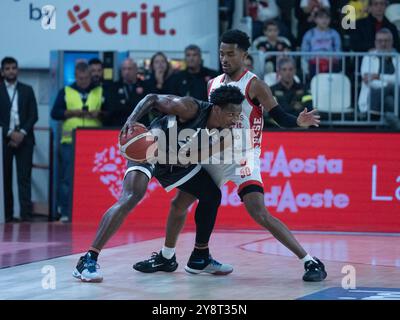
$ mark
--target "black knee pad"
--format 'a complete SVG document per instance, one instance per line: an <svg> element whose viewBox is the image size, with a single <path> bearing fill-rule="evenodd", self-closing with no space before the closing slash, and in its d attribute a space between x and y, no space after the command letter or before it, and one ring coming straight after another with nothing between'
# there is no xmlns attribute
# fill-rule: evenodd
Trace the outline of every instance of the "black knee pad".
<svg viewBox="0 0 400 320"><path fill-rule="evenodd" d="M263 187L260 186L255 184L251 184L243 188L238 194L241 200L242 203L243 201L243 197L247 194L254 192L258 192L264 194L264 190Z"/></svg>

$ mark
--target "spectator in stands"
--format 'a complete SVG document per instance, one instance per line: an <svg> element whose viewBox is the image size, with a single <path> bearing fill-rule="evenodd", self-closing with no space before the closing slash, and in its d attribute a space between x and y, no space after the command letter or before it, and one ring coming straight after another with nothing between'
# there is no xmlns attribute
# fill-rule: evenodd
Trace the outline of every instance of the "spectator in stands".
<svg viewBox="0 0 400 320"><path fill-rule="evenodd" d="M296 64L292 57L283 57L278 62L277 70L279 82L270 88L278 102L285 110L287 112L297 117L301 111L303 111L306 106L309 111L313 109L311 95L302 84L296 81Z"/></svg>
<svg viewBox="0 0 400 320"><path fill-rule="evenodd" d="M152 57L150 63L150 74L146 78L144 82L144 88L146 94L150 93L163 94L169 93L171 87L170 82L170 78L173 72L172 68L171 68L167 58L165 54L161 52L156 52Z"/></svg>
<svg viewBox="0 0 400 320"><path fill-rule="evenodd" d="M62 121L61 154L61 169L60 174L61 182L58 203L60 205L61 221L66 222L70 221L71 208L70 197L72 189L72 176L73 148L72 144L73 130L79 127L101 127L100 114L102 102L102 87L98 86L92 87L89 67L86 62L78 62L75 67L75 78L76 82L69 86L64 87L58 94L51 113L53 119Z"/></svg>
<svg viewBox="0 0 400 320"><path fill-rule="evenodd" d="M254 61L253 57L249 54L248 54L245 59L245 65L248 70L252 72L254 72Z"/></svg>
<svg viewBox="0 0 400 320"><path fill-rule="evenodd" d="M109 116L106 111L107 109L107 105L111 106L110 105L111 90L110 81L104 81L104 69L103 64L101 60L97 58L91 58L88 63L91 80L91 87L93 88L97 86L102 86L102 105L101 120L103 125L107 125L108 121L109 121L108 116Z"/></svg>
<svg viewBox="0 0 400 320"><path fill-rule="evenodd" d="M102 86L103 82L103 72L104 74L103 64L101 60L97 58L92 58L89 62L89 68L91 79L91 85L94 86Z"/></svg>
<svg viewBox="0 0 400 320"><path fill-rule="evenodd" d="M274 52L278 51L282 52L286 51L290 51L291 45L290 41L287 38L279 36L279 29L278 25L275 21L271 20L265 23L264 28L264 36L259 37L253 41L253 45L256 49L262 52ZM275 72L276 68L276 55L266 55L265 61L264 72L267 73Z"/></svg>
<svg viewBox="0 0 400 320"><path fill-rule="evenodd" d="M110 93L103 108L104 116L103 124L106 126L122 128L133 109L144 96L144 89L143 82L137 78L137 63L131 58L127 58L121 63L120 77L119 81L115 82L110 88ZM149 117L147 115L138 121L145 125L149 125L150 121Z"/></svg>
<svg viewBox="0 0 400 320"><path fill-rule="evenodd" d="M4 82L0 83L0 127L2 127L3 151L3 164L4 184L5 216L6 222L15 222L18 220L13 217L13 198L12 185L13 159L16 158L18 186L20 209L20 217L22 221L31 221L32 217L31 186L31 179L33 152L35 142L33 128L38 119L37 103L35 97L32 87L18 81L18 64L17 60L11 57L5 57L1 62L1 71Z"/></svg>
<svg viewBox="0 0 400 320"><path fill-rule="evenodd" d="M208 101L207 90L207 82L218 75L217 71L204 67L202 63L201 49L196 45L191 44L185 48L185 57L186 69L171 76L170 86L171 85L170 93L180 96L190 96L198 99Z"/></svg>
<svg viewBox="0 0 400 320"><path fill-rule="evenodd" d="M316 27L306 32L302 42L301 51L306 52L341 52L341 41L339 33L335 30L329 27L330 23L330 14L328 10L322 8L316 12L315 17ZM310 79L318 72L321 73L330 71L334 72L338 72L340 68L339 62L339 58L335 57L315 57L309 56L305 58L308 62Z"/></svg>
<svg viewBox="0 0 400 320"><path fill-rule="evenodd" d="M307 31L315 26L315 20L317 12L322 8L328 11L330 10L330 4L329 0L296 0L295 12L298 20L298 30L297 39L299 46L301 43L304 35Z"/></svg>
<svg viewBox="0 0 400 320"><path fill-rule="evenodd" d="M395 49L400 53L400 44L398 31L395 25L390 22L385 16L385 11L387 7L388 2L385 0L369 0L369 13L368 17L361 19L356 21L356 28L350 32L351 40L351 47L353 51L362 52L366 52L374 49L375 45L375 38L376 32L383 28L389 29L391 31L393 38L393 44Z"/></svg>
<svg viewBox="0 0 400 320"><path fill-rule="evenodd" d="M361 73L363 82L359 98L359 107L361 112L367 112L368 110L374 115L381 116L383 111L385 118L391 127L400 131L400 123L399 118L395 116L395 109L400 109L400 71L399 60L394 56L385 57L373 56L365 56L362 61L361 68ZM395 53L393 46L393 35L389 29L383 28L376 33L375 46L375 50L370 52L379 54L384 53ZM395 91L398 91L398 97L397 106L395 103Z"/></svg>

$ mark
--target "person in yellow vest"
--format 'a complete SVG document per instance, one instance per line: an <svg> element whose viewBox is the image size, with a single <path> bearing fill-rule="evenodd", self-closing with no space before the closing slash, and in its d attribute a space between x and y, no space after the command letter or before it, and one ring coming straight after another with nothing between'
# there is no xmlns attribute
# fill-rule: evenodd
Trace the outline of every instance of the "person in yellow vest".
<svg viewBox="0 0 400 320"><path fill-rule="evenodd" d="M100 117L102 101L102 86L91 86L91 78L87 62L78 62L75 67L75 81L72 85L64 87L58 94L51 113L51 117L55 120L62 121L61 152L60 181L60 186L57 199L57 203L61 214L61 221L68 222L71 220L71 209L70 196L72 188L73 139L73 130L79 127L101 127Z"/></svg>

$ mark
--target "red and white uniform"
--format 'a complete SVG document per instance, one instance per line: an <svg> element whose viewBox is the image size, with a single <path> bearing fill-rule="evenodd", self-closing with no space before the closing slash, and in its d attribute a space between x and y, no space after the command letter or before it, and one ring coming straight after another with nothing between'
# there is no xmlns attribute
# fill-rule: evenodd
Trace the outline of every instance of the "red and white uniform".
<svg viewBox="0 0 400 320"><path fill-rule="evenodd" d="M251 152L247 152L247 156L242 163L222 164L206 164L202 165L210 175L218 186L221 186L228 181L234 182L238 188L238 193L248 185L254 184L262 186L261 171L260 166L261 143L263 124L263 110L262 106L253 104L249 96L249 90L251 82L258 77L247 70L241 75L237 81L226 82L226 75L222 74L211 80L212 82L209 88L208 97L212 91L223 85L230 85L238 87L241 91L245 98L242 104L242 112L236 128L253 130L253 143L254 147Z"/></svg>

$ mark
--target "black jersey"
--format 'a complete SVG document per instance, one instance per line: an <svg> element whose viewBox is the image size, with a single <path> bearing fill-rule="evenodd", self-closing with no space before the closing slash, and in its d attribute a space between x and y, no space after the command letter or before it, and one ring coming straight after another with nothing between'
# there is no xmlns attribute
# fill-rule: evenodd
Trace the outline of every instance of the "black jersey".
<svg viewBox="0 0 400 320"><path fill-rule="evenodd" d="M198 106L198 110L196 116L191 120L184 122L180 122L178 117L169 115L162 115L153 120L149 127L152 132L156 134L161 132L165 133L168 142L174 142L164 145L158 143L158 148L163 150L167 154L176 152L192 138L192 136L182 137L183 129L191 129L191 135L195 132L199 133L201 129L205 129L212 107L210 103L194 99ZM196 175L201 169L200 164L193 164L183 165L175 161L171 164L168 156L167 163L163 164L159 161L155 164L145 163L139 163L132 161L128 161L128 168L125 175L131 171L140 171L148 176L149 179L155 176L167 192L176 187L178 187ZM172 134L178 134L174 141L169 139ZM178 135L181 141L178 141Z"/></svg>
<svg viewBox="0 0 400 320"><path fill-rule="evenodd" d="M207 121L212 108L212 104L208 102L195 99L193 99L198 106L197 114L194 118L188 121L184 122L180 122L178 118L174 115L161 115L154 119L148 128L151 129L158 128L166 132L173 126L176 125L179 131L188 128L193 129L202 128L206 128Z"/></svg>
<svg viewBox="0 0 400 320"><path fill-rule="evenodd" d="M158 145L159 151L167 155L177 155L180 149L190 143L196 138L198 143L202 143L201 140L200 130L206 128L207 122L212 108L212 104L204 101L193 99L198 106L197 114L194 118L185 122L181 122L178 116L172 115L162 115L155 119L154 119L149 128L159 139L159 143ZM163 163L176 164L178 163L171 158L169 158ZM161 134L165 134L164 138L166 143L158 137Z"/></svg>

